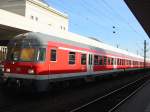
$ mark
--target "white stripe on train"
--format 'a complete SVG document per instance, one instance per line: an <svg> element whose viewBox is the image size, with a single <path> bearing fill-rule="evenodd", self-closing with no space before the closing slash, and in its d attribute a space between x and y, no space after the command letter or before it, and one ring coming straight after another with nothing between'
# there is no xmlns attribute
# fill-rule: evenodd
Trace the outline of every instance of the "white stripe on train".
<svg viewBox="0 0 150 112"><path fill-rule="evenodd" d="M26 79L41 80L45 80L50 79L48 80L55 79L59 79L68 78L72 78L86 76L92 76L92 74L94 78L95 74L97 74L96 76L104 75L108 73L119 72L124 71L124 69L118 69L120 70L115 69L115 70L104 71L92 72L88 73L90 72L83 72L85 73L81 72L77 73L72 73L58 74L43 75L29 75L23 74L9 73L4 73L3 79L4 78L15 78ZM137 70L142 68L133 68L131 69L125 69L128 70Z"/></svg>

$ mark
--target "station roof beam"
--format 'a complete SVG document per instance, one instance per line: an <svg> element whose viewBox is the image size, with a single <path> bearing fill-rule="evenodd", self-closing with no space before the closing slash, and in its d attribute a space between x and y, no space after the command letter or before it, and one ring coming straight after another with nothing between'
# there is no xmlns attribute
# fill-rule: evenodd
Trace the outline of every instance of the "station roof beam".
<svg viewBox="0 0 150 112"><path fill-rule="evenodd" d="M149 14L150 8L150 0L124 0L132 12L138 20L143 27L147 34L148 34L148 35L150 39L150 12Z"/></svg>

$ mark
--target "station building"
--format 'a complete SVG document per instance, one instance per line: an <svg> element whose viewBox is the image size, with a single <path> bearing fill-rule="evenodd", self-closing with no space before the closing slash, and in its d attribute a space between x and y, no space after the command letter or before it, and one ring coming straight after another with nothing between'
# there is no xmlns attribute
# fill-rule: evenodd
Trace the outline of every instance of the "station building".
<svg viewBox="0 0 150 112"><path fill-rule="evenodd" d="M20 15L24 17L32 20L42 24L46 24L53 28L53 29L57 30L61 30L68 31L68 16L65 14L51 7L47 4L45 3L41 0L0 0L0 9L2 9L16 14Z"/></svg>
<svg viewBox="0 0 150 112"><path fill-rule="evenodd" d="M42 0L0 0L0 47L0 61L5 59L5 56L7 52L6 46L9 40L13 37L18 34L27 32L31 31L35 31L40 32L45 31L64 32L68 32L68 28L69 20L68 15L57 10L53 8L46 3Z"/></svg>

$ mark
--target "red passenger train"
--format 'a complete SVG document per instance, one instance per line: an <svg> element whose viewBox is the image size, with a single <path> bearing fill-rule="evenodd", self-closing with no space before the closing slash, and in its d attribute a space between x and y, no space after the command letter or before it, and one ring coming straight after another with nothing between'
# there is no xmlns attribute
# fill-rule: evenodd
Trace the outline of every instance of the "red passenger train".
<svg viewBox="0 0 150 112"><path fill-rule="evenodd" d="M67 80L73 79L84 78L90 76L94 76L92 77L98 76L105 75L109 73L120 72L120 71L129 70L142 69L144 66L143 57L138 56L130 53L124 50L118 49L92 39L75 35L75 37L70 37L74 35L62 36L58 37L50 35L34 32L30 32L25 34L21 34L17 36L10 41L8 45L8 51L7 58L4 64L4 80L8 83L15 81L19 84L33 84L38 90L42 91L46 89L50 83ZM150 67L150 60L147 60L146 67Z"/></svg>

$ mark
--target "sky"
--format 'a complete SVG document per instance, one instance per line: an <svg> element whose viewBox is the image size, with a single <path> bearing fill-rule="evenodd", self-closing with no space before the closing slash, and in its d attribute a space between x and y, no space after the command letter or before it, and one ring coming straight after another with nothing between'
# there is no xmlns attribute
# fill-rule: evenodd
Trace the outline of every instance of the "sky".
<svg viewBox="0 0 150 112"><path fill-rule="evenodd" d="M127 50L130 52L138 54L143 56L144 40L147 40L147 45L150 41L147 35L132 13L127 6L124 1L125 0L45 0L49 5L58 10L62 12L67 14L69 17L69 31L75 33L79 34L83 36L92 37L96 38L107 44L117 47L117 46L122 49ZM150 48L149 44L147 47ZM148 54L150 54L149 51Z"/></svg>

